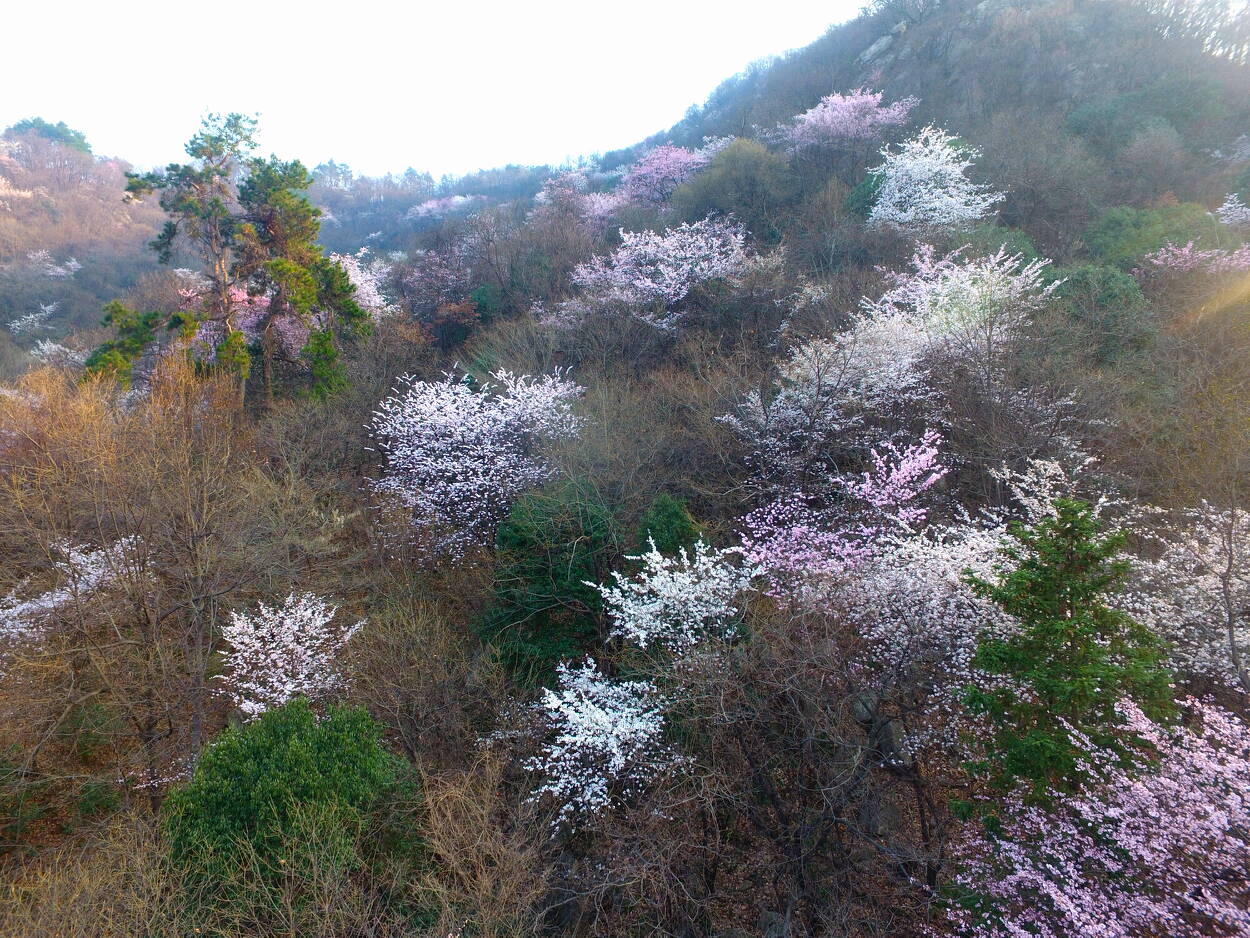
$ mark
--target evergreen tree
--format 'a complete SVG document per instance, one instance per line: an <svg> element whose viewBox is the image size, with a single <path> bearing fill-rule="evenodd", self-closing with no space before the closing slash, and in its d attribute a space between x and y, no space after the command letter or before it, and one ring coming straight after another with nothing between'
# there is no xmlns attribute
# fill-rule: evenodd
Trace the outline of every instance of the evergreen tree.
<svg viewBox="0 0 1250 938"><path fill-rule="evenodd" d="M995 602L1019 622L1019 629L1006 637L988 636L979 640L973 664L992 680L969 691L967 700L973 712L985 716L992 729L988 756L981 767L996 787L1007 788L1017 780L1031 781L1037 794L1047 787L1073 787L1081 781L1077 767L1083 747L1073 734L1080 733L1098 747L1128 753L1122 742L1117 702L1129 697L1154 719L1165 715L1171 707L1170 680L1159 639L1128 615L1107 605L1106 598L1125 577L1127 564L1117 557L1123 542L1123 534L1103 534L1090 504L1059 498L1054 504L1057 514L1030 527L1014 525L996 583L969 574L966 579L977 594Z"/></svg>

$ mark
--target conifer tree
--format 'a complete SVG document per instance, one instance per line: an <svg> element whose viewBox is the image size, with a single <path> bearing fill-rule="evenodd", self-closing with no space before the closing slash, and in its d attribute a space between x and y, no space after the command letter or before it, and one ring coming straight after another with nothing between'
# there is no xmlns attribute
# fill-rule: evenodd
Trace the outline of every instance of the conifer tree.
<svg viewBox="0 0 1250 938"><path fill-rule="evenodd" d="M1171 707L1170 681L1159 640L1146 627L1106 603L1108 596L1126 575L1127 563L1117 558L1124 539L1122 534L1103 534L1091 505L1077 500L1056 499L1055 514L1030 527L1017 524L1010 531L1015 543L1005 547L996 583L970 574L965 577L975 593L998 604L1020 624L1011 635L981 638L972 664L990 679L969 691L967 700L973 712L985 716L991 727L990 753L982 766L995 786L1008 787L1017 780L1032 782L1036 790L1077 786L1083 747L1077 735L1108 751L1123 751L1117 705L1127 697L1153 719L1165 715Z"/></svg>

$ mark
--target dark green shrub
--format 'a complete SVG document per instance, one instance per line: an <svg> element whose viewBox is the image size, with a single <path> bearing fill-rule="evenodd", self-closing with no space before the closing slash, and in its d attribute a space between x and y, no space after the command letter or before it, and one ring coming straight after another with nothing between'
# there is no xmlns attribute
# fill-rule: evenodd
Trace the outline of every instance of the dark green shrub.
<svg viewBox="0 0 1250 938"><path fill-rule="evenodd" d="M1055 293L1055 307L1067 315L1059 327L1062 333L1055 338L1075 354L1092 357L1098 364L1106 364L1149 347L1157 333L1148 303L1137 280L1132 276L1114 267L1087 265L1052 272L1054 277L1063 281Z"/></svg>
<svg viewBox="0 0 1250 938"><path fill-rule="evenodd" d="M883 181L882 175L869 173L861 182L851 189L846 198L846 209L850 212L865 219L869 217L878 197Z"/></svg>
<svg viewBox="0 0 1250 938"><path fill-rule="evenodd" d="M773 243L781 236L777 225L781 209L791 201L796 191L796 181L786 161L756 141L739 138L721 151L706 168L676 190L672 201L682 216L689 220L701 219L709 214L735 215L759 242Z"/></svg>
<svg viewBox="0 0 1250 938"><path fill-rule="evenodd" d="M600 502L569 485L522 497L496 535L501 561L496 575L493 600L477 625L477 633L491 645L514 679L523 684L541 683L553 678L556 663L584 655L599 639L601 602L598 592L588 584L603 581L617 553L611 513Z"/></svg>
<svg viewBox="0 0 1250 938"><path fill-rule="evenodd" d="M397 774L397 759L381 746L381 729L363 709L333 707L320 719L303 698L266 713L252 723L227 729L202 755L189 782L173 792L165 802L162 821L173 862L194 880L223 881L237 859L247 853L274 860L292 839L292 823L315 824L335 843L344 863L353 862L354 836L370 809Z"/></svg>
<svg viewBox="0 0 1250 938"><path fill-rule="evenodd" d="M662 492L654 498L640 520L636 540L636 551L646 550L652 542L663 555L674 555L682 548L689 549L700 536L700 529L689 513L683 500Z"/></svg>

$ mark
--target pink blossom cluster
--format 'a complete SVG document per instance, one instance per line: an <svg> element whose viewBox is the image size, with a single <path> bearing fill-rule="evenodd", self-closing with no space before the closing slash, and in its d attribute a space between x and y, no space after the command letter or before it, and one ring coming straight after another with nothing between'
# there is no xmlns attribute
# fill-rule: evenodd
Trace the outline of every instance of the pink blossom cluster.
<svg viewBox="0 0 1250 938"><path fill-rule="evenodd" d="M410 510L419 541L433 555L459 558L472 547L488 544L518 494L549 479L553 470L541 456L542 447L575 436L579 425L571 406L583 389L557 374L534 378L501 371L491 376L498 384L475 387L451 374L441 381L421 381L409 376L400 379L395 394L378 404L370 428L385 461L383 476L374 483L375 490Z"/></svg>
<svg viewBox="0 0 1250 938"><path fill-rule="evenodd" d="M370 255L370 250L366 247L351 255L332 253L330 259L344 269L355 288L354 300L374 319L382 318L394 314L399 308L385 296L385 283L391 272L391 265Z"/></svg>
<svg viewBox="0 0 1250 938"><path fill-rule="evenodd" d="M1134 270L1134 274L1140 279L1181 274L1204 273L1220 275L1244 272L1250 269L1250 242L1232 250L1219 249L1199 250L1192 240L1182 247L1170 242L1162 248L1143 257L1143 266Z"/></svg>
<svg viewBox="0 0 1250 938"><path fill-rule="evenodd" d="M227 694L242 712L252 718L301 696L314 700L323 698L337 690L343 682L340 659L344 647L363 625L363 621L352 625L334 622L338 608L310 593L292 594L281 605L269 606L261 602L255 613L232 612L229 623L222 629L222 637L230 647L224 657L221 681Z"/></svg>
<svg viewBox="0 0 1250 938"><path fill-rule="evenodd" d="M768 584L768 594L775 599L813 605L821 601L835 577L855 568L872 556L874 548L872 532L835 530L826 513L817 510L803 497L794 494L780 498L750 513L741 522L742 553L749 563L760 569Z"/></svg>
<svg viewBox="0 0 1250 938"><path fill-rule="evenodd" d="M1002 828L995 834L980 824L969 824L955 850L959 883L984 898L975 908L952 907L951 925L968 938L1033 935L1049 938L1096 934L1107 938L1245 936L1250 930L1250 730L1246 724L1230 713L1192 699L1184 702L1190 726L1160 727L1129 702L1121 705L1125 738L1139 738L1145 745L1139 767L1126 766L1120 756L1088 746L1086 768L1093 781L1077 794L1054 793L1051 805L1034 804L1017 795L997 808Z"/></svg>
<svg viewBox="0 0 1250 938"><path fill-rule="evenodd" d="M846 142L878 139L886 130L904 125L912 109L920 102L916 97L907 97L887 106L882 105L883 93L860 88L846 94L834 93L825 97L814 107L794 118L790 125L780 129L792 152L815 146L828 146Z"/></svg>
<svg viewBox="0 0 1250 938"><path fill-rule="evenodd" d="M674 307L697 285L710 280L731 276L746 262L745 230L734 222L710 217L695 223L686 223L659 233L647 230L636 232L621 231L622 244L609 256L596 256L573 271L572 280L581 292L580 296L560 304L546 315L555 324L577 322L592 312L611 307L625 307L637 318L662 331L675 330L683 317Z"/></svg>
<svg viewBox="0 0 1250 938"><path fill-rule="evenodd" d="M620 186L620 191L631 200L661 204L667 202L678 187L705 166L710 158L707 152L665 144L653 148L629 168Z"/></svg>
<svg viewBox="0 0 1250 938"><path fill-rule="evenodd" d="M848 478L841 483L848 495L863 502L904 528L912 528L925 521L928 509L920 503L921 496L945 476L949 470L942 464L940 456L941 434L929 428L918 442L901 448L890 442L871 451L872 467L857 479Z"/></svg>

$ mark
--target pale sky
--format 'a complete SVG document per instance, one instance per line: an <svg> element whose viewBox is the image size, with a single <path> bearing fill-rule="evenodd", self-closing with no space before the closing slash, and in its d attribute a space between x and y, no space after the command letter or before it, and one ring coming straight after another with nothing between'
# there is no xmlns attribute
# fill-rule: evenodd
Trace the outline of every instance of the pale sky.
<svg viewBox="0 0 1250 938"><path fill-rule="evenodd" d="M314 165L332 158L372 175L413 167L439 175L510 163L550 163L625 146L672 125L722 81L757 59L808 44L833 24L854 17L864 0L753 0L619 0L492 3L475 2L407 3L345 0L335 3L246 0L104 2L100 0L37 0L9 5L2 22L6 34L0 129L30 115L84 131L97 154L121 156L142 167L182 159L181 147L207 111L259 113L261 150Z"/></svg>

